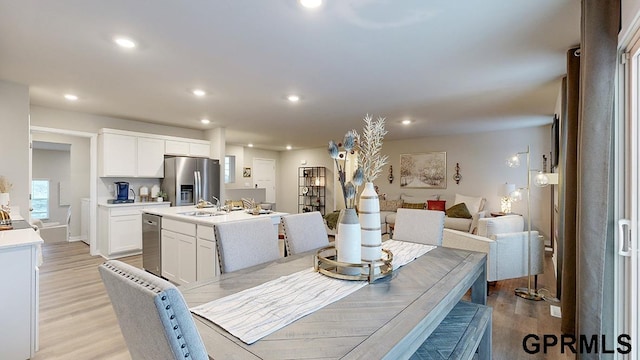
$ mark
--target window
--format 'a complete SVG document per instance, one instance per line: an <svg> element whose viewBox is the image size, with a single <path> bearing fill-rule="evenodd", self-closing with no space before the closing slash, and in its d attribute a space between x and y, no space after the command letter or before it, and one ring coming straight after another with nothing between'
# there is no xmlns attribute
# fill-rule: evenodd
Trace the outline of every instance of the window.
<svg viewBox="0 0 640 360"><path fill-rule="evenodd" d="M31 213L31 218L42 219L49 219L49 208L50 186L50 181L47 179L32 179L32 206L33 210Z"/></svg>
<svg viewBox="0 0 640 360"><path fill-rule="evenodd" d="M225 167L224 165L225 178L224 182L227 183L234 183L235 181L235 156L233 155L227 155L229 156L225 156Z"/></svg>

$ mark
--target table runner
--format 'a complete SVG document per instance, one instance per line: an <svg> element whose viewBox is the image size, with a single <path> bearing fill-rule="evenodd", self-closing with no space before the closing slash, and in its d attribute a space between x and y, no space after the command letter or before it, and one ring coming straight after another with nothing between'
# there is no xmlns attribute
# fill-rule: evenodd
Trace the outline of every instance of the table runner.
<svg viewBox="0 0 640 360"><path fill-rule="evenodd" d="M215 323L247 344L251 344L265 336L323 307L341 299L367 285L367 281L353 281L336 279L317 273L312 267L265 283L249 289L230 295L190 309L193 313L203 317ZM383 242L383 248L390 250L393 254L393 266L394 270L410 262L435 248L435 246L392 240Z"/></svg>

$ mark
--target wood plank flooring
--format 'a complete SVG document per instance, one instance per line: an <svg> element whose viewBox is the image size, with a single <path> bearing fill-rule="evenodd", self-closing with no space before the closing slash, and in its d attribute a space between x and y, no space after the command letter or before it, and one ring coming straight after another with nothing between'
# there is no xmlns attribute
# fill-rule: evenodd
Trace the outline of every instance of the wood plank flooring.
<svg viewBox="0 0 640 360"><path fill-rule="evenodd" d="M105 261L102 257L90 257L88 246L80 241L75 243L45 243L43 247L44 263L41 267L40 278L40 327L39 350L36 354L35 360L78 359L130 359L125 342L121 334L117 321L97 270L97 266ZM524 300L513 295L514 288L527 286L526 278L499 281L495 286L491 286L487 304L493 307L493 343L494 359L572 359L576 357L560 353L559 348L551 349L550 353L533 355L525 353L522 346L522 341L525 335L531 333L539 335L550 334L560 335L560 319L550 316L549 303ZM539 277L539 287L550 289L555 293L555 281L550 257L547 256L545 274ZM142 261L141 255L120 259L136 267L141 267Z"/></svg>

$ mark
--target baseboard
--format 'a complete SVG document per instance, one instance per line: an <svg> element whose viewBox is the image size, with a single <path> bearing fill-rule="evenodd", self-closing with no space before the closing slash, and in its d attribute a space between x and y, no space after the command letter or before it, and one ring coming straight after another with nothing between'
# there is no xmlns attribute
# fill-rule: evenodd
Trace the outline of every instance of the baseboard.
<svg viewBox="0 0 640 360"><path fill-rule="evenodd" d="M80 236L70 236L68 242L74 242L86 240L84 237Z"/></svg>

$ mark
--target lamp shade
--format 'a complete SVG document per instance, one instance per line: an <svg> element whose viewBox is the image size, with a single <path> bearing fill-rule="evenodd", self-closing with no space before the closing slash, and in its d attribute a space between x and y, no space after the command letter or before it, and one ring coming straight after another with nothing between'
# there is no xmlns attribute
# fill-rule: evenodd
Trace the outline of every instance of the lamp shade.
<svg viewBox="0 0 640 360"><path fill-rule="evenodd" d="M505 197L509 197L512 192L516 190L516 188L515 184L504 183L506 184L501 184L498 190L498 196Z"/></svg>

